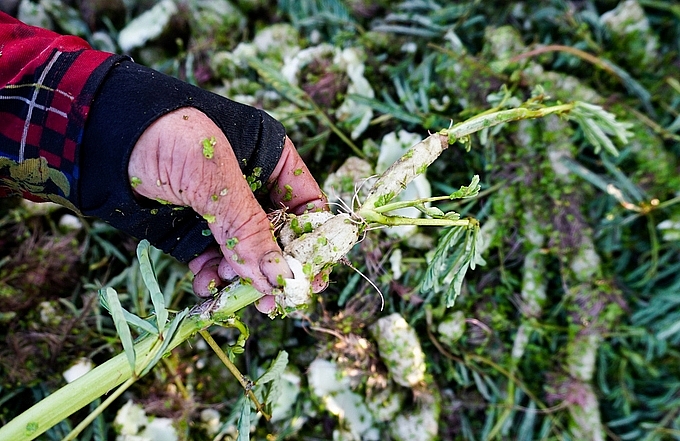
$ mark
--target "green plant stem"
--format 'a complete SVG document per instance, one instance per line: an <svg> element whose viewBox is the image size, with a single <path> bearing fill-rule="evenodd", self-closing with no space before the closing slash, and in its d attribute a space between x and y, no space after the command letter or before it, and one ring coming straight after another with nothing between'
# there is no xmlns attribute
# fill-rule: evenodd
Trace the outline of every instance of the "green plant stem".
<svg viewBox="0 0 680 441"><path fill-rule="evenodd" d="M614 76L619 77L614 69L612 69L609 63L589 53L573 47L564 45L554 44L541 47L522 54L517 55L509 60L512 63L516 62L522 59L549 52L553 52L556 51L568 53L584 60L606 71Z"/></svg>
<svg viewBox="0 0 680 441"><path fill-rule="evenodd" d="M76 439L79 434L119 396L140 378L138 373L140 369L134 369L134 373L121 385L114 392L71 431L71 432L63 441ZM155 341L151 349L147 352L144 360L140 363L143 369L147 368L162 347L162 340L154 337Z"/></svg>
<svg viewBox="0 0 680 441"><path fill-rule="evenodd" d="M483 129L504 123L521 120L542 118L551 114L558 114L567 113L575 107L576 103L572 103L562 104L534 109L524 108L522 107L499 111L487 114L478 115L452 127L438 132L442 135L448 136L450 144L456 140L470 135Z"/></svg>
<svg viewBox="0 0 680 441"><path fill-rule="evenodd" d="M357 147L351 139L335 125L322 109L305 93L314 109L317 113L317 115L330 129L334 133L344 142L348 145L357 156L361 158L365 158L365 155L361 149Z"/></svg>
<svg viewBox="0 0 680 441"><path fill-rule="evenodd" d="M658 204L659 205L654 206L654 209L663 209L676 204L680 201L680 195L675 197L667 200Z"/></svg>
<svg viewBox="0 0 680 441"><path fill-rule="evenodd" d="M495 439L503 428L503 426L507 423L507 419L511 416L514 411L515 407L514 397L515 389L515 383L511 381L508 384L508 389L506 393L505 408L494 425L487 438L488 439Z"/></svg>
<svg viewBox="0 0 680 441"><path fill-rule="evenodd" d="M334 133L351 148L354 153L361 158L365 158L363 151L343 132L337 126L326 113L322 108L318 106L308 93L299 87L290 83L278 74L273 67L255 58L248 58L248 64L261 76L284 97L297 106L301 108L304 113L305 109L310 109L314 112L309 112L317 117Z"/></svg>
<svg viewBox="0 0 680 441"><path fill-rule="evenodd" d="M27 441L34 439L56 424L123 383L131 379L133 374L125 354L121 353L73 382L66 385L22 413L0 429L0 440ZM219 303L219 308L207 312L190 314L180 325L168 347L168 352L190 338L197 332L215 323L225 321L237 311L261 298L262 294L249 285L239 285L234 288L222 293L220 299L208 301ZM135 371L141 372L144 366L158 341L158 337L149 335L143 338L134 345L137 356Z"/></svg>
<svg viewBox="0 0 680 441"><path fill-rule="evenodd" d="M472 219L455 219L457 220L441 218L416 218L397 216L387 216L372 210L360 210L357 214L369 223L375 223L386 226L401 226L405 225L428 226L450 227L455 226L468 226L472 224Z"/></svg>
<svg viewBox="0 0 680 441"><path fill-rule="evenodd" d="M575 102L571 103L533 109L522 107L499 111L474 117L452 127L431 135L414 146L404 155L384 172L376 181L363 204L361 212L365 210L373 210L385 205L408 186L410 182L425 171L430 164L435 161L448 146L453 143L481 130L505 123L515 121L540 118L553 114L564 114L569 112L576 106Z"/></svg>
<svg viewBox="0 0 680 441"><path fill-rule="evenodd" d="M445 200L451 200L450 196L445 195L443 196L439 196L406 201L399 201L391 203L381 206L373 208L372 211L379 213L385 213L399 209L404 208L413 207L418 205L427 203L440 201Z"/></svg>
<svg viewBox="0 0 680 441"><path fill-rule="evenodd" d="M213 350L218 357L232 374L240 383L248 396L255 405L257 410L262 413L266 420L269 421L271 416L266 413L261 405L252 391L253 383L252 381L242 374L220 347L207 330L200 330L199 333Z"/></svg>
<svg viewBox="0 0 680 441"><path fill-rule="evenodd" d="M133 384L137 381L137 378L133 377L128 379L121 385L103 402L82 421L62 440L65 441L69 441L73 440L90 424L115 400L121 395Z"/></svg>

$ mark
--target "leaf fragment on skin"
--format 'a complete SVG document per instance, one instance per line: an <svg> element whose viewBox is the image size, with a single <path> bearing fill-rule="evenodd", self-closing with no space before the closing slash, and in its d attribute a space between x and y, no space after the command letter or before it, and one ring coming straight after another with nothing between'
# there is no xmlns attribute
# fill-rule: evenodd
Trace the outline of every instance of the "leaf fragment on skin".
<svg viewBox="0 0 680 441"><path fill-rule="evenodd" d="M203 139L202 141L203 155L206 159L212 159L214 156L214 148L217 142L216 138L214 136L212 137Z"/></svg>

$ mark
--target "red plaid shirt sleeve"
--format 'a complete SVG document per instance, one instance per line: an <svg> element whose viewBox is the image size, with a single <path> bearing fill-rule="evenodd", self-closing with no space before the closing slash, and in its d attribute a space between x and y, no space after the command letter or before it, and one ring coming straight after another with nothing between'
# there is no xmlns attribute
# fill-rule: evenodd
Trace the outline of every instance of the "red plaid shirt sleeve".
<svg viewBox="0 0 680 441"><path fill-rule="evenodd" d="M280 159L285 139L285 128L263 111L233 101L132 62L126 57L93 50L83 40L28 26L0 12L0 195L18 194L31 199L54 201L89 216L94 216L135 237L148 239L153 245L171 254L181 261L188 261L215 242L205 231L209 228L205 219L193 210L183 209L149 200L140 201L133 192L127 174L129 158L138 138L150 124L167 113L183 107L194 107L212 119L228 138L242 169L233 172L249 176L259 167L262 181L266 181Z"/></svg>
<svg viewBox="0 0 680 441"><path fill-rule="evenodd" d="M97 89L112 66L124 57L93 50L81 38L60 35L50 31L26 25L0 11L0 196L15 194L41 201L50 200L75 209L77 199L76 190L79 174L79 151L90 106Z"/></svg>

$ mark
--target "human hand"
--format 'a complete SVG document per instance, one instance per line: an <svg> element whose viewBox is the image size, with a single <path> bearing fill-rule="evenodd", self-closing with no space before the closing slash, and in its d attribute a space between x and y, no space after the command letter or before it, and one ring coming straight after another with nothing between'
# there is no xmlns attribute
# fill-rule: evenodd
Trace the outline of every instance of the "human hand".
<svg viewBox="0 0 680 441"><path fill-rule="evenodd" d="M260 311L269 312L275 308L274 298L271 294L274 287L280 286L282 278L291 278L292 274L273 235L269 220L241 171L236 157L226 136L210 118L197 109L186 107L169 113L159 118L144 131L133 148L128 165L128 173L135 192L140 196L180 206L188 206L206 219L219 248L207 250L188 264L195 276L194 289L198 296L209 296L212 288L217 288L237 275L251 282L256 289L267 295L256 304ZM274 207L287 206L292 213L300 214L306 211L324 209L326 199L290 140L286 138L282 155L267 182L261 184L267 188Z"/></svg>

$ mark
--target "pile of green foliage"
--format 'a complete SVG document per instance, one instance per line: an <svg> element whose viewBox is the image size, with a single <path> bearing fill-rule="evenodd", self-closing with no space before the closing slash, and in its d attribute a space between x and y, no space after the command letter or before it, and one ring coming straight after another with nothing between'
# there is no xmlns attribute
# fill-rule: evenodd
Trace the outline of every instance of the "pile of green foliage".
<svg viewBox="0 0 680 441"><path fill-rule="evenodd" d="M476 218L481 224L483 264L468 272L454 304L448 293L461 252L442 246L452 241L452 229L430 228L370 231L347 257L352 266L336 266L329 287L306 309L272 320L249 307L238 314L251 333L244 343L232 328L211 329L214 338L246 376L258 379L284 349L290 362L276 380L281 392L270 421L249 414L253 439L444 439L662 440L680 438L680 270L680 175L677 168L680 151L680 4L653 0L512 2L407 0L403 2L352 0L249 1L197 0L146 2L22 1L15 12L26 21L83 36L99 49L130 52L137 61L242 102L264 108L284 123L313 173L332 199L363 200L362 181L383 170L407 148L433 133L484 112L548 102L569 103L576 100L603 107L627 125L626 143L609 144L597 135L608 126L585 127L555 116L489 127L444 152L413 190L416 198L453 193L479 174L482 192L472 198L432 203L432 207ZM64 384L61 373L82 357L98 365L122 351L110 314L99 303L97 290L105 285L117 289L123 307L140 317L149 317L153 308L135 256L136 242L89 218L72 222L65 209L37 207L8 199L0 204L0 294L0 420L4 424ZM244 389L201 341L179 346L100 415L78 439L142 436L136 439L244 439ZM187 269L152 249L149 254L169 311L195 305ZM84 410L47 431L42 439L61 439L88 414ZM172 424L164 438L150 436L153 421ZM144 423L130 423L134 412Z"/></svg>

